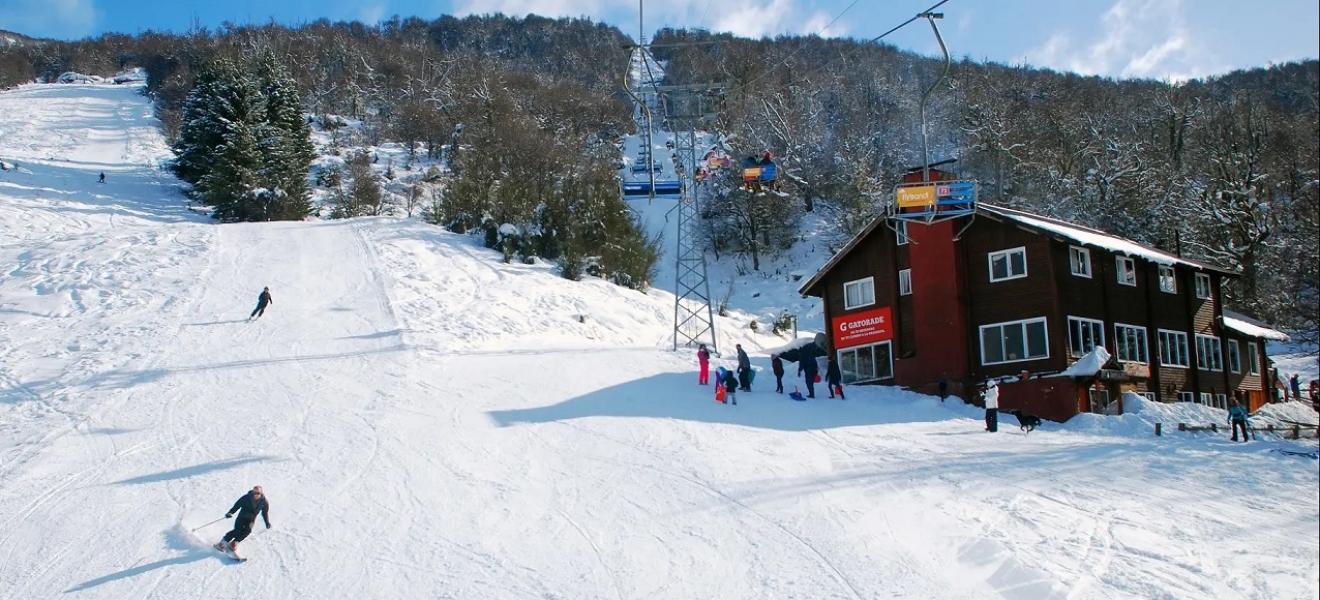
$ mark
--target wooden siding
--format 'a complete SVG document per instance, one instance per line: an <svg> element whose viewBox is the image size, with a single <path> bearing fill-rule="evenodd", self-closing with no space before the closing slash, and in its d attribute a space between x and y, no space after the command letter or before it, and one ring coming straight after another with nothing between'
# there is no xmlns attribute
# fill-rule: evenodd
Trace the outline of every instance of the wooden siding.
<svg viewBox="0 0 1320 600"><path fill-rule="evenodd" d="M878 227L848 255L842 258L821 287L826 292L823 296L827 331L833 331L833 319L848 314L888 306L902 310L896 304L898 293L893 249L895 241L894 232L886 227ZM875 304L851 309L845 309L844 285L849 282L862 279L873 276L875 289ZM836 351L831 337L828 350L831 354ZM894 352L896 356L901 350L895 347ZM901 323L899 316L895 315L894 320Z"/></svg>
<svg viewBox="0 0 1320 600"><path fill-rule="evenodd" d="M1051 248L1049 238L1011 223L990 219L980 219L962 236L962 243L969 302L968 335L973 378L1016 374L1024 370L1034 371L1059 370L1065 368L1066 340L1066 323L1060 323L1055 304L1056 287L1050 254ZM1046 318L1049 358L988 365L982 365L980 326L1042 317ZM1027 277L990 282L989 253L1018 248L1025 248Z"/></svg>

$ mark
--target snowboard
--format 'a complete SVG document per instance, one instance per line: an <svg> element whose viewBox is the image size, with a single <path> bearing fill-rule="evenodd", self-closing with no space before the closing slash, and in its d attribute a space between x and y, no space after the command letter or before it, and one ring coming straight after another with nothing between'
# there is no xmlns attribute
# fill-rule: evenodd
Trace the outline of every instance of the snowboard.
<svg viewBox="0 0 1320 600"><path fill-rule="evenodd" d="M229 550L223 542L212 545L212 546L227 557L240 563L245 563L248 558L240 556L237 552Z"/></svg>

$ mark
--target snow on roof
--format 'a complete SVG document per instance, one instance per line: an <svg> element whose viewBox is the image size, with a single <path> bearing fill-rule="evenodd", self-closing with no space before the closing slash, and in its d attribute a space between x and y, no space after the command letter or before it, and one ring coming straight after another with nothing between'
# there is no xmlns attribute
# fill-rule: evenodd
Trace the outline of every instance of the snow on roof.
<svg viewBox="0 0 1320 600"><path fill-rule="evenodd" d="M1235 273L1203 263L1186 259L1098 230L1014 209L984 204L978 204L978 211L996 215L1028 225L1069 239L1078 243L1103 249L1119 254L1139 258L1162 265L1182 265L1201 270L1210 270L1235 275Z"/></svg>
<svg viewBox="0 0 1320 600"><path fill-rule="evenodd" d="M1102 346L1096 346L1093 350L1082 357L1063 371L1057 375L1061 377L1082 377L1093 376L1101 370L1103 366L1111 357L1110 353Z"/></svg>
<svg viewBox="0 0 1320 600"><path fill-rule="evenodd" d="M1223 312L1223 326L1227 328L1251 337L1256 337L1279 341L1289 341L1290 337L1286 334L1273 329L1256 320L1225 308Z"/></svg>

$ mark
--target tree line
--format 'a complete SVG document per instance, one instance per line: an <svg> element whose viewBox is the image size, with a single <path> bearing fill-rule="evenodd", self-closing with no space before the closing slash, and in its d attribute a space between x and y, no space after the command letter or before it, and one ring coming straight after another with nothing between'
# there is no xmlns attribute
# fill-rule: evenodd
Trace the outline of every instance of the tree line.
<svg viewBox="0 0 1320 600"><path fill-rule="evenodd" d="M880 44L794 35L752 40L700 30L664 29L653 38L671 84L722 82L725 88L717 130L731 138L735 155L775 151L786 196L749 198L728 181L714 181L703 193L703 223L712 251L760 257L792 246L801 215L812 210L837 222L841 242L882 212L902 174L928 160L958 159L952 170L981 184L981 200L1066 219L1233 270L1241 276L1227 288L1232 307L1314 336L1320 307L1320 62L1273 65L1187 82L1109 79L961 59L936 86L943 63ZM103 75L128 66L144 66L162 125L171 140L180 138L188 99L208 64L229 59L241 73L257 73L268 56L281 65L298 91L303 112L361 119L366 145L396 140L420 157L454 151L426 218L457 231L483 230L488 243L515 257L543 256L644 285L651 267L619 267L635 259L601 259L607 250L645 262L647 241L619 199L613 169L619 136L633 131L627 95L622 90L629 40L617 28L580 19L490 17L395 18L376 25L320 21L297 27L227 25L216 32L113 34L76 42L41 42L0 49L0 87L72 70ZM935 85L926 107L929 156L922 156L918 104L923 91Z"/></svg>

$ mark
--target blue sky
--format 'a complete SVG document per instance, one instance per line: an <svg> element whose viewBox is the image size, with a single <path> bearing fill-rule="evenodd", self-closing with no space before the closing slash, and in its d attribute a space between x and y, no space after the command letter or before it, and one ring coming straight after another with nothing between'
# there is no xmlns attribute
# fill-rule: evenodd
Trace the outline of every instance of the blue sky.
<svg viewBox="0 0 1320 600"><path fill-rule="evenodd" d="M939 27L953 56L1106 76L1183 79L1224 73L1236 69L1314 57L1320 52L1320 3L1315 0L1014 0L950 0L939 9L946 14ZM502 12L509 15L584 16L617 25L634 38L638 31L638 3L631 0L299 0L268 1L242 0L0 0L0 28L38 37L74 39L110 32L135 33L149 29L183 31L196 22L212 29L224 22L261 23L271 20L292 24L323 18L375 22L395 14L431 19L442 15ZM872 39L934 3L938 0L725 0L721 1L671 0L646 3L646 36L661 26L698 27L752 37L781 34L815 34ZM923 54L937 55L939 50L929 26L920 20L885 38L888 43Z"/></svg>

